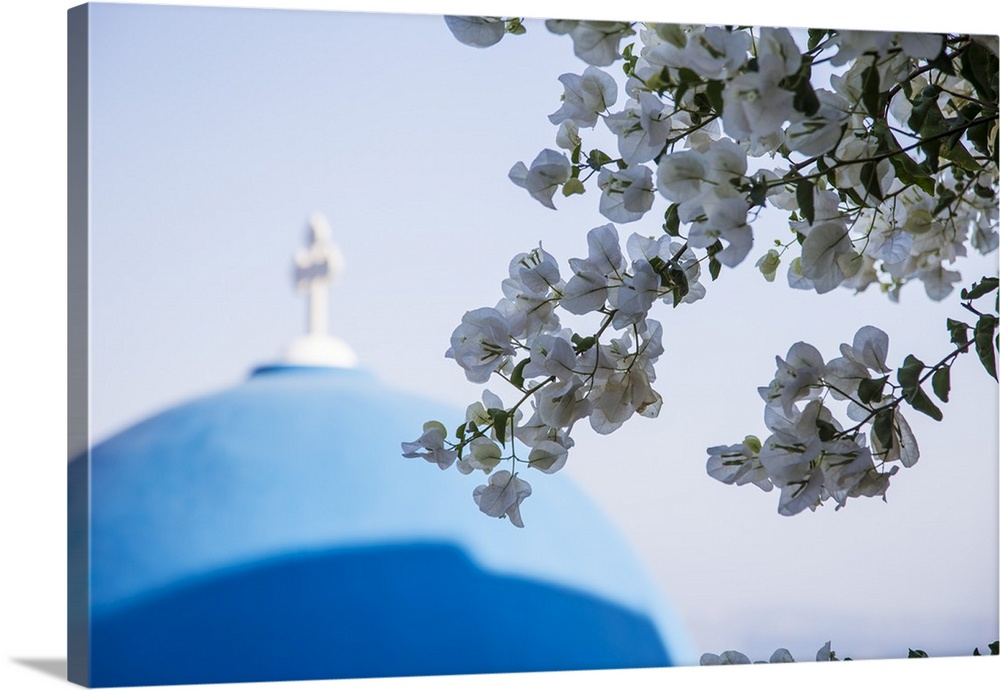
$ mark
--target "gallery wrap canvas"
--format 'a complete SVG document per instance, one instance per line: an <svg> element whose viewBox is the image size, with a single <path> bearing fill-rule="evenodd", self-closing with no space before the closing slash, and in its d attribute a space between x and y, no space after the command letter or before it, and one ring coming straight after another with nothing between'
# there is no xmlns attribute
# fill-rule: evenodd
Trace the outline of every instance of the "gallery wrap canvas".
<svg viewBox="0 0 1000 690"><path fill-rule="evenodd" d="M167 6L92 3L69 10L69 255L68 676L73 683L95 687L600 670L997 654L998 631L997 172L997 36L815 28Z"/></svg>

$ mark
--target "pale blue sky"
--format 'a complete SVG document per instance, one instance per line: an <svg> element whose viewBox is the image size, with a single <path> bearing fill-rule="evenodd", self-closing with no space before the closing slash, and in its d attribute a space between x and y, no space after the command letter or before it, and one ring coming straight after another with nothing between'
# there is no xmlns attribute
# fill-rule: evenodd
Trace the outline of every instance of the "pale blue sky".
<svg viewBox="0 0 1000 690"><path fill-rule="evenodd" d="M585 230L604 223L593 191L546 210L507 180L507 169L555 143L546 115L558 108L562 72L583 70L566 37L552 36L539 23L483 52L453 41L441 17L97 5L91 14L92 430L99 439L169 404L240 383L254 365L271 361L302 328L304 303L291 289L291 256L302 244L307 216L323 211L347 257L347 271L332 293L331 326L385 382L463 407L481 393L443 353L464 310L496 303L510 256L542 242L566 270L567 258L585 254ZM649 566L703 651L737 648L761 659L782 645L806 660L829 638L838 652L861 658L904 655L911 645L937 655L966 653L997 636L997 389L970 357L958 363L943 424L908 414L921 446L921 461L894 479L888 502L856 500L835 515L832 506L790 519L776 515L777 494L724 486L705 475L705 447L765 433L757 387L769 383L775 358L798 339L814 343L828 358L865 323L887 329L893 363L912 351L930 362L949 349L944 319L962 315L955 298L933 305L914 284L896 306L876 294L819 296L764 282L751 265L782 229L779 218L757 225L757 246L744 266L723 274L702 303L676 310L659 307L667 352L660 361L657 386L665 401L659 420L636 419L608 438L581 429L567 469L609 511ZM995 255L962 268L969 280L996 268ZM618 227L623 239L634 230L658 233L654 212L647 221ZM522 512L530 530L531 502L546 500L542 476Z"/></svg>

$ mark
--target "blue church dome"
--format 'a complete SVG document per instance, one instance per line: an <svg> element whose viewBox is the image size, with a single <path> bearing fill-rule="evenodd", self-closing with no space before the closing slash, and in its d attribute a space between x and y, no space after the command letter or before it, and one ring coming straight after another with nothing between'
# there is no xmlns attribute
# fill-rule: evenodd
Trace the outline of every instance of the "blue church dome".
<svg viewBox="0 0 1000 690"><path fill-rule="evenodd" d="M425 420L462 418L455 410L392 389L364 370L346 367L276 365L259 368L242 385L166 410L97 445L69 465L70 561L89 559L86 621L71 606L70 629L88 626L89 686L170 684L649 667L692 662L683 632L627 545L596 506L562 474L546 477L523 507L524 530L478 512L471 493L482 477L440 470L422 460L401 458L400 442L416 436Z"/></svg>

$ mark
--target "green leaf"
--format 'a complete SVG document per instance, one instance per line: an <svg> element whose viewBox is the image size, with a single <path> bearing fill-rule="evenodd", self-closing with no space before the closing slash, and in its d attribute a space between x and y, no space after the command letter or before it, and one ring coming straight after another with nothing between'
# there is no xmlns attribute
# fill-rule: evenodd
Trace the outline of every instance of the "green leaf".
<svg viewBox="0 0 1000 690"><path fill-rule="evenodd" d="M893 446L893 420L894 412L892 408L883 408L875 416L872 427L875 436L883 448L887 451L891 450Z"/></svg>
<svg viewBox="0 0 1000 690"><path fill-rule="evenodd" d="M947 159L960 166L968 171L975 172L980 170L981 166L969 152L961 141L955 141L955 142L941 146L940 151L940 157Z"/></svg>
<svg viewBox="0 0 1000 690"><path fill-rule="evenodd" d="M510 18L506 24L506 32L515 35L522 35L527 32L525 27L524 27L520 18Z"/></svg>
<svg viewBox="0 0 1000 690"><path fill-rule="evenodd" d="M721 269L721 264L713 255L709 261L709 272L713 281L717 279L720 273Z"/></svg>
<svg viewBox="0 0 1000 690"><path fill-rule="evenodd" d="M944 367L934 372L931 380L933 392L943 402L947 403L950 390L950 367Z"/></svg>
<svg viewBox="0 0 1000 690"><path fill-rule="evenodd" d="M951 334L950 339L951 342L963 348L967 347L969 343L967 330L971 327L969 325L949 318L947 321L947 328Z"/></svg>
<svg viewBox="0 0 1000 690"><path fill-rule="evenodd" d="M822 156L816 162L817 170L825 174L826 179L832 188L836 188L836 184L835 169L830 166Z"/></svg>
<svg viewBox="0 0 1000 690"><path fill-rule="evenodd" d="M807 50L811 51L817 47L825 38L828 32L826 29L808 29L808 37Z"/></svg>
<svg viewBox="0 0 1000 690"><path fill-rule="evenodd" d="M871 161L862 164L860 179L868 195L879 201L883 200L883 193L881 189L877 162Z"/></svg>
<svg viewBox="0 0 1000 690"><path fill-rule="evenodd" d="M991 651L991 655L1000 655L1000 641L996 641L988 645Z"/></svg>
<svg viewBox="0 0 1000 690"><path fill-rule="evenodd" d="M919 388L919 382L920 374L925 367L924 363L911 354L906 356L902 367L897 370L897 377L899 382L903 389L904 394L908 395Z"/></svg>
<svg viewBox="0 0 1000 690"><path fill-rule="evenodd" d="M881 400L883 390L885 385L888 380L888 376L875 379L865 379L860 382L858 392L860 401L865 404L875 401Z"/></svg>
<svg viewBox="0 0 1000 690"><path fill-rule="evenodd" d="M587 163L589 167L595 170L600 170L605 165L609 163L613 160L609 155L598 149L592 149L588 155Z"/></svg>
<svg viewBox="0 0 1000 690"><path fill-rule="evenodd" d="M900 181L907 185L911 185L915 184L929 195L933 195L935 185L934 178L929 175L924 169L905 152L901 152L889 158L896 174Z"/></svg>
<svg viewBox="0 0 1000 690"><path fill-rule="evenodd" d="M839 433L836 427L831 423L821 419L816 419L816 425L818 432L819 439L824 442L832 441L837 435Z"/></svg>
<svg viewBox="0 0 1000 690"><path fill-rule="evenodd" d="M812 86L810 79L807 77L799 80L794 91L793 108L809 117L815 115L818 111L821 104Z"/></svg>
<svg viewBox="0 0 1000 690"><path fill-rule="evenodd" d="M968 290L963 288L961 292L961 298L964 300L974 300L995 290L1000 286L1000 279L993 277L983 277L979 283L973 283L972 288Z"/></svg>
<svg viewBox="0 0 1000 690"><path fill-rule="evenodd" d="M933 211L932 215L936 216L953 203L957 199L957 195L950 189L947 189L940 192L937 196L937 202Z"/></svg>
<svg viewBox="0 0 1000 690"><path fill-rule="evenodd" d="M589 336L584 338L580 338L578 342L575 345L575 353L580 354L588 350L595 344L596 340L595 336Z"/></svg>
<svg viewBox="0 0 1000 690"><path fill-rule="evenodd" d="M810 181L805 179L801 179L796 182L796 199L803 218L807 220L811 226L814 221L814 193L815 185Z"/></svg>
<svg viewBox="0 0 1000 690"><path fill-rule="evenodd" d="M992 315L984 314L980 318L976 325L975 332L975 346L977 354L988 374L997 380L996 362L993 339L993 332L997 324L997 318Z"/></svg>
<svg viewBox="0 0 1000 690"><path fill-rule="evenodd" d="M921 650L908 649L908 658L928 658L927 652Z"/></svg>
<svg viewBox="0 0 1000 690"><path fill-rule="evenodd" d="M721 114L723 111L723 100L722 96L724 88L724 82L716 80L710 80L707 85L705 92L712 108L716 113Z"/></svg>
<svg viewBox="0 0 1000 690"><path fill-rule="evenodd" d="M516 388L523 390L524 382L523 370L530 360L530 358L527 358L520 361L515 367L511 375L510 381Z"/></svg>
<svg viewBox="0 0 1000 690"><path fill-rule="evenodd" d="M766 180L761 177L756 177L750 184L750 190L748 198L751 207L764 206L766 202L767 195L769 190Z"/></svg>
<svg viewBox="0 0 1000 690"><path fill-rule="evenodd" d="M933 84L923 88L914 102L907 124L913 132L927 136L938 133L943 116L937 104L937 99L941 88ZM924 130L927 125L927 131Z"/></svg>
<svg viewBox="0 0 1000 690"><path fill-rule="evenodd" d="M663 226L664 231L669 235L673 237L679 236L679 224L678 205L674 203L670 205L665 213L665 222Z"/></svg>
<svg viewBox="0 0 1000 690"><path fill-rule="evenodd" d="M882 111L880 104L880 90L878 69L875 65L871 65L864 70L862 74L862 101L868 113L874 117L879 117Z"/></svg>
<svg viewBox="0 0 1000 690"><path fill-rule="evenodd" d="M562 194L567 197L576 194L581 194L585 193L585 188L582 182L577 178L572 178L572 177L563 184Z"/></svg>
<svg viewBox="0 0 1000 690"><path fill-rule="evenodd" d="M696 84L700 84L702 80L698 73L688 68L682 68L678 70L677 76L680 82L685 85Z"/></svg>
<svg viewBox="0 0 1000 690"><path fill-rule="evenodd" d="M501 445L505 445L507 426L509 416L506 410L495 408L490 408L487 411L493 422L493 428L496 435L497 439Z"/></svg>
<svg viewBox="0 0 1000 690"><path fill-rule="evenodd" d="M915 409L929 416L937 421L943 420L943 415L941 411L924 392L919 386L918 388L906 397L906 401Z"/></svg>
<svg viewBox="0 0 1000 690"><path fill-rule="evenodd" d="M960 73L976 90L985 103L997 100L997 56L983 46L973 41L968 46L961 56L960 61Z"/></svg>
<svg viewBox="0 0 1000 690"><path fill-rule="evenodd" d="M668 275L672 289L673 299L673 307L676 308L681 301L689 292L689 284L686 275L683 270L675 267L668 268Z"/></svg>

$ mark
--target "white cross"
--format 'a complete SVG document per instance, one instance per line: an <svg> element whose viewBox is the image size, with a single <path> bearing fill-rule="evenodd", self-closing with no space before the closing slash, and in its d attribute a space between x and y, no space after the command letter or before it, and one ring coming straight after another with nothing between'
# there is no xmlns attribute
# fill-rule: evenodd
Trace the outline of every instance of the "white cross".
<svg viewBox="0 0 1000 690"><path fill-rule="evenodd" d="M294 281L297 289L307 295L307 318L306 327L308 335L325 335L327 330L327 301L329 287L343 272L345 262L341 249L332 241L330 225L322 214L316 212L310 219L307 234L308 247L296 254L294 261Z"/></svg>

